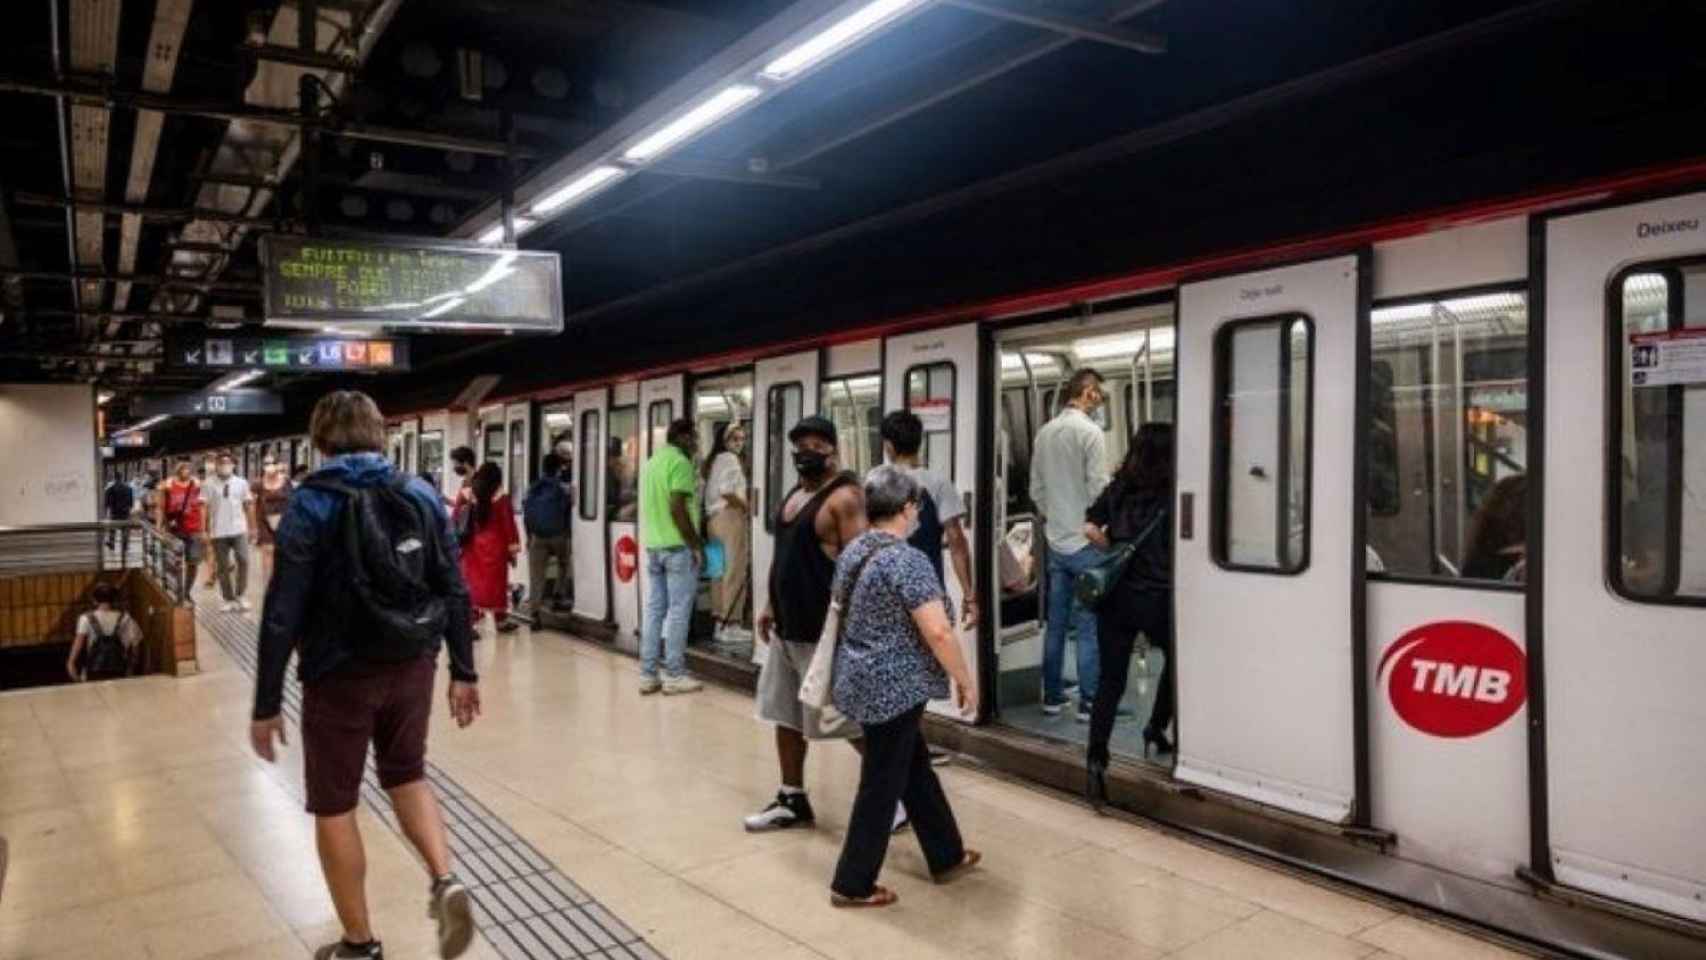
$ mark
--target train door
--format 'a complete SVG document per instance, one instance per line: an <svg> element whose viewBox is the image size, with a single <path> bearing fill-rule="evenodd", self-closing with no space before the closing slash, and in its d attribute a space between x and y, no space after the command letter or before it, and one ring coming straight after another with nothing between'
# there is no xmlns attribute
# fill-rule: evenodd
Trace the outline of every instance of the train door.
<svg viewBox="0 0 1706 960"><path fill-rule="evenodd" d="M640 407L644 421L644 426L638 467L643 468L644 463L667 443L668 427L673 420L686 415L684 375L676 374L641 382L639 387ZM643 625L644 604L649 584L644 548L642 544L638 550L637 600Z"/></svg>
<svg viewBox="0 0 1706 960"><path fill-rule="evenodd" d="M723 574L717 581L706 580L705 593L716 633L706 640L709 652L732 663L750 666L754 641L751 632L750 548L752 533L751 463L754 372L748 369L694 377L691 385L692 411L701 454L709 465L703 501L708 538L718 541L723 559Z"/></svg>
<svg viewBox="0 0 1706 960"><path fill-rule="evenodd" d="M1362 653L1353 649L1352 596L1361 590L1362 558L1352 568L1357 400L1359 285L1368 273L1355 255L1184 285L1180 293L1177 542L1175 557L1178 718L1176 778L1332 822L1350 819L1358 796L1353 670Z"/></svg>
<svg viewBox="0 0 1706 960"><path fill-rule="evenodd" d="M769 602L768 580L774 554L773 523L782 499L798 480L786 434L801 418L818 412L821 357L816 350L760 360L755 366L754 397L758 407L753 426L753 487L752 580L753 610L762 611ZM760 659L765 648L756 645L752 657Z"/></svg>
<svg viewBox="0 0 1706 960"><path fill-rule="evenodd" d="M608 438L605 451L605 511L608 533L607 567L612 573L610 592L618 647L632 652L638 652L638 636L641 625L640 581L643 553L639 545L638 512L638 475L644 459L644 445L638 384L630 382L614 386L608 420Z"/></svg>
<svg viewBox="0 0 1706 960"><path fill-rule="evenodd" d="M609 392L602 388L576 393L572 410L577 418L575 434L575 483L576 507L572 523L574 598L574 611L577 616L603 622L611 616L610 596L614 583L606 574L615 573L620 581L622 572L611 565L605 515L607 499L606 484L605 435ZM626 567L628 578L632 579L634 567Z"/></svg>
<svg viewBox="0 0 1706 960"><path fill-rule="evenodd" d="M920 417L924 427L924 441L919 453L922 465L946 478L960 493L967 507L967 533L970 540L976 514L977 478L978 329L976 323L891 337L884 344L884 410L908 409ZM960 630L961 647L973 677L981 677L976 631ZM955 611L963 609L963 592L956 576L948 575L946 587ZM931 711L969 721L976 718L960 714L950 700L931 703ZM943 557L944 570L953 571L952 557Z"/></svg>
<svg viewBox="0 0 1706 960"><path fill-rule="evenodd" d="M526 402L508 404L504 409L505 437L508 450L504 469L517 529L521 537L523 556L517 563L509 568L509 581L513 590L519 586L524 592L528 585L528 566L525 560L526 538L522 515L524 495L533 478L534 468L531 453L531 404Z"/></svg>
<svg viewBox="0 0 1706 960"><path fill-rule="evenodd" d="M1706 193L1541 220L1545 273L1543 456L1542 526L1525 540L1540 621L1530 636L1534 704L1544 739L1533 756L1546 793L1536 809L1547 814L1536 834L1533 869L1566 885L1696 921L1706 921L1706 832L1700 829L1706 770L1699 732L1706 727L1706 703L1699 691L1706 664L1706 515L1699 502L1706 489L1706 231Z"/></svg>
<svg viewBox="0 0 1706 960"><path fill-rule="evenodd" d="M386 456L397 470L401 471L405 469L404 454L403 432L401 424L393 424L387 426L386 437Z"/></svg>
<svg viewBox="0 0 1706 960"><path fill-rule="evenodd" d="M493 463L506 470L500 492L507 492L512 488L507 469L508 451L506 436L505 408L500 404L481 408L478 412L475 426L476 442L475 447L479 464Z"/></svg>
<svg viewBox="0 0 1706 960"><path fill-rule="evenodd" d="M420 428L420 419L412 418L404 422L402 429L402 458L401 468L406 474L414 475L420 471L418 452Z"/></svg>
<svg viewBox="0 0 1706 960"><path fill-rule="evenodd" d="M449 479L446 474L447 438L450 413L437 413L424 416L421 420L418 447L417 471L431 476L443 495L450 498L456 492L449 487Z"/></svg>

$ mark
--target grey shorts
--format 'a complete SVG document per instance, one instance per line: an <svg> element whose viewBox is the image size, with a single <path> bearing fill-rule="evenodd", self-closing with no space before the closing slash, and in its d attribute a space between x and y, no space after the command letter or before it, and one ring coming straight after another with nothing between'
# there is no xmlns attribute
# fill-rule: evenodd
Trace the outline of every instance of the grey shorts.
<svg viewBox="0 0 1706 960"><path fill-rule="evenodd" d="M824 730L820 711L809 708L799 700L800 688L818 644L773 640L768 645L757 686L757 712L759 719L795 730L812 740L835 739L854 739L861 735L861 726L845 719L833 729Z"/></svg>

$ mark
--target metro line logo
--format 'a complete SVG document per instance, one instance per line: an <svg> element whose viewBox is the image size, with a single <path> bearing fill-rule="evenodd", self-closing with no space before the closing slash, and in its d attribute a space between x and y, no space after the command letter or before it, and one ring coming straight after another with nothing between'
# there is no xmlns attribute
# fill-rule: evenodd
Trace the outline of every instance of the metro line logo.
<svg viewBox="0 0 1706 960"><path fill-rule="evenodd" d="M1446 738L1467 738L1493 730L1519 711L1526 699L1526 658L1523 650L1505 634L1484 624L1462 621L1444 621L1417 626L1394 641L1382 656L1377 673L1397 714L1405 723L1423 733Z"/></svg>

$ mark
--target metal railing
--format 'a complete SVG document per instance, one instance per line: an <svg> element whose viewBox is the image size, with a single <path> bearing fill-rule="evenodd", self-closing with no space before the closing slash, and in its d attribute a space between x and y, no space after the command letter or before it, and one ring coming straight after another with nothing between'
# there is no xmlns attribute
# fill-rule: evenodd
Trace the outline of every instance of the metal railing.
<svg viewBox="0 0 1706 960"><path fill-rule="evenodd" d="M144 573L177 604L190 605L190 586L183 542L150 522L124 521L42 525L23 527L0 527L0 577L52 573L100 572L134 570Z"/></svg>

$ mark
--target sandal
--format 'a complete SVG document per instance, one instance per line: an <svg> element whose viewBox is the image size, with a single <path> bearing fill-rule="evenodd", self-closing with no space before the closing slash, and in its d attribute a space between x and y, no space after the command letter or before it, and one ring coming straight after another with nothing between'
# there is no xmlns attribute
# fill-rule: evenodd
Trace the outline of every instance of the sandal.
<svg viewBox="0 0 1706 960"><path fill-rule="evenodd" d="M982 860L982 855L979 851L967 849L964 854L963 859L956 865L934 876L933 881L938 884L951 882L976 866Z"/></svg>
<svg viewBox="0 0 1706 960"><path fill-rule="evenodd" d="M850 897L832 891L830 901L833 908L876 908L890 906L898 901L898 895L883 886L878 885L873 888L873 892L868 897Z"/></svg>

